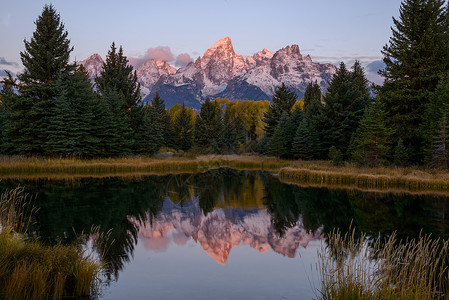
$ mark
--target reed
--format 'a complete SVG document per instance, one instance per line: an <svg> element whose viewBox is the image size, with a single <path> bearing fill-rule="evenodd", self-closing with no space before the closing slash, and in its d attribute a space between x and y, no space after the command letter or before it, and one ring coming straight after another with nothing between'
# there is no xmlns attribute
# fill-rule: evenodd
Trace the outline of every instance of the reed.
<svg viewBox="0 0 449 300"><path fill-rule="evenodd" d="M318 297L323 300L332 299L361 299L365 300L378 299L447 299L448 282L449 278L447 269L448 241L435 240L428 236L420 236L417 240L398 241L394 233L388 239L376 238L368 241L365 234L358 238L354 236L354 231L343 235L338 231L334 231L329 235L327 248L323 246L319 255L319 262L318 266L321 280L321 286Z"/></svg>
<svg viewBox="0 0 449 300"><path fill-rule="evenodd" d="M27 238L25 230L29 226L22 224L29 222L30 218L25 216L24 205L29 198L20 187L2 194L0 205L0 219L2 226L0 233L0 299L43 299L54 298L58 299L67 296L88 296L96 293L101 282L100 278L102 273L103 267L97 260L79 247L58 245L52 247L43 245L35 238Z"/></svg>
<svg viewBox="0 0 449 300"><path fill-rule="evenodd" d="M77 158L53 158L10 156L0 156L0 178L65 178L125 176L152 174L183 173L195 173L223 167L227 167L242 170L264 170L278 173L281 180L293 183L356 188L380 190L396 189L394 190L449 192L449 172L430 169L408 168L358 168L350 165L339 167L332 166L328 161L291 161L254 155L206 155L194 157L184 157L154 158L140 156L84 160Z"/></svg>
<svg viewBox="0 0 449 300"><path fill-rule="evenodd" d="M346 168L329 168L325 169L299 168L286 167L279 170L279 176L282 181L287 181L291 183L298 183L302 184L306 183L315 184L332 187L345 187L380 190L395 190L416 191L440 191L449 192L449 174L447 173L431 170L425 171L419 170L415 170L408 172L404 172L405 169L368 169Z"/></svg>

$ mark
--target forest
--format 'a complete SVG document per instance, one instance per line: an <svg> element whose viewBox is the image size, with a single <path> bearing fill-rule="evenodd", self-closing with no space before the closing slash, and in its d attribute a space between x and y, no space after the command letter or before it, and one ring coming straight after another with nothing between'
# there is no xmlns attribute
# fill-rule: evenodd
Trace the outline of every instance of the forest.
<svg viewBox="0 0 449 300"><path fill-rule="evenodd" d="M64 24L54 6L46 5L35 23L36 29L29 41L24 41L24 51L20 53L24 71L15 78L11 76L3 80L0 95L0 154L7 155L95 158L137 155L150 156L160 151L170 151L179 155L256 153L286 159L317 160L331 160L335 166L350 162L365 167L390 166L420 166L448 169L449 150L449 10L444 0L404 0L401 5L399 19L393 18L392 36L382 50L385 67L380 73L384 79L384 85L375 86L367 80L364 69L357 60L350 68L341 62L324 95L316 82L310 82L302 100L284 84L278 87L271 101L256 101L224 99L206 99L199 112L179 104L167 109L163 100L157 94L150 103L142 103L137 76L124 53L123 47L111 44L100 76L92 83L87 72L82 65L70 62L70 55L73 50Z"/></svg>

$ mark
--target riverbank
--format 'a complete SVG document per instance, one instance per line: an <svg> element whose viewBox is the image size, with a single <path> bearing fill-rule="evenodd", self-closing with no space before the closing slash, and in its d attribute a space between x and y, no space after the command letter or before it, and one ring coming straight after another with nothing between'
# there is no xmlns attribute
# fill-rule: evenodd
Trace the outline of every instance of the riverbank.
<svg viewBox="0 0 449 300"><path fill-rule="evenodd" d="M33 217L32 212L28 215L24 210L25 206L30 205L29 196L19 187L13 190L5 191L0 198L0 299L46 299L50 298L59 299L65 297L89 297L98 293L100 285L100 278L103 271L103 265L80 247L75 245L69 246L62 245L48 246L44 245L39 241L39 237L27 234L27 228Z"/></svg>
<svg viewBox="0 0 449 300"><path fill-rule="evenodd" d="M277 172L281 181L294 184L346 188L356 188L374 190L393 190L415 192L438 192L449 193L449 171L443 171L431 169L405 168L359 168L352 166L335 167L327 161L303 161L299 160L291 161L253 155L206 155L195 157L173 157L161 158L139 157L111 158L86 160L74 158L47 158L12 156L6 156L0 157L0 178L45 178L52 179L65 178L134 176L139 176L178 173L194 173L222 167L227 167L242 170L260 170Z"/></svg>

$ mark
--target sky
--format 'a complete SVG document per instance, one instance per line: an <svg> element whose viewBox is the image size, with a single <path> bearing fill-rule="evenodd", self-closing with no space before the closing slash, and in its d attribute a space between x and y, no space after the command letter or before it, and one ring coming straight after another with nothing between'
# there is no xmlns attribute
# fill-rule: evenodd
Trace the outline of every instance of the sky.
<svg viewBox="0 0 449 300"><path fill-rule="evenodd" d="M398 17L401 0L278 0L274 1L258 0L144 0L110 1L102 0L78 1L55 0L51 2L38 0L0 0L0 70L6 69L14 72L21 71L20 51L24 51L24 39L29 41L35 28L34 22L41 13L45 4L53 4L64 23L74 49L71 56L72 60L80 61L95 53L105 56L113 41L118 45L122 45L125 53L132 62L159 55L166 55L172 65L181 66L203 54L209 47L222 37L227 36L231 38L235 52L247 56L266 48L273 52L292 44L298 44L303 55L309 54L316 62L331 62L337 65L341 60L351 65L356 58L367 67L367 73L375 72L382 57L381 50L391 36L392 17Z"/></svg>

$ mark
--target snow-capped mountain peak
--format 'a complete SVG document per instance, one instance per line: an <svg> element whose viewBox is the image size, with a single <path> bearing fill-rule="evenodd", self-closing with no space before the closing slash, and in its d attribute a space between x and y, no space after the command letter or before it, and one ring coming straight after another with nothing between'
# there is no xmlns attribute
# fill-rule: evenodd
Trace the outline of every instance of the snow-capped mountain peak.
<svg viewBox="0 0 449 300"><path fill-rule="evenodd" d="M202 102L207 98L220 98L258 100L270 100L278 86L284 83L290 88L297 92L299 98L302 97L309 82L317 81L323 92L327 89L329 80L336 71L336 67L331 64L322 64L313 62L310 56L301 54L299 46L295 44L281 49L273 53L265 48L251 56L244 58L242 55L235 53L231 39L227 35L216 42L204 52L204 55L186 66L177 70L163 61L150 60L142 64L137 70L137 76L141 86L141 94L145 101L149 101L157 91L169 107L177 103L184 103L188 106L195 108L200 108ZM92 77L100 74L103 62L100 56L96 54L82 62Z"/></svg>

